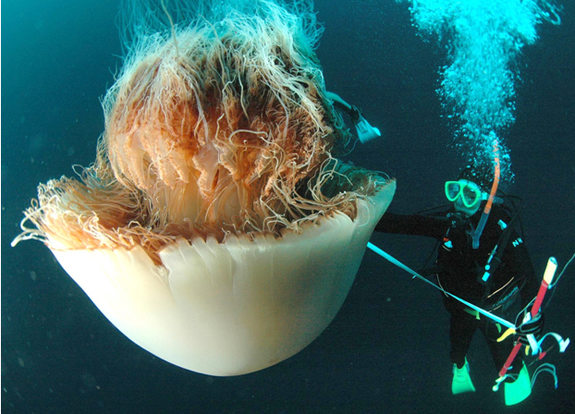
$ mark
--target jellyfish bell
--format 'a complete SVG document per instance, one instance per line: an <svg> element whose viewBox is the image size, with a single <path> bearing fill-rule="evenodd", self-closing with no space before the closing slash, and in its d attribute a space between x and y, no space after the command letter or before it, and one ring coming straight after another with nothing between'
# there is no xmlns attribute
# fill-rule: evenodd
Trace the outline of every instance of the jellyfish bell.
<svg viewBox="0 0 575 414"><path fill-rule="evenodd" d="M106 129L99 144L95 163L81 172L79 180L63 177L38 186L38 199L26 212L26 219L35 224L15 240L42 239L63 267L102 312L124 335L149 352L175 365L198 372L222 376L243 374L269 367L297 353L317 337L335 317L351 287L371 233L393 197L396 182L376 173L343 163L332 156L348 133L327 98L322 74L305 25L314 19L268 2L252 2L249 15L237 9L215 22L204 17L178 29L176 39L162 33L143 36L131 50L123 71L104 99Z"/></svg>
<svg viewBox="0 0 575 414"><path fill-rule="evenodd" d="M333 319L344 301L356 274L375 220L389 197L385 189L375 198L358 201L358 213L353 222L347 215L339 213L302 225L301 233L285 230L280 237L259 234L252 237L232 235L221 243L212 237L189 240L180 238L169 244L158 253L162 263L157 266L142 247L87 250L52 250L60 263L110 321L131 340L155 355L183 368L206 374L224 376L244 374L271 366L297 353L317 337Z"/></svg>

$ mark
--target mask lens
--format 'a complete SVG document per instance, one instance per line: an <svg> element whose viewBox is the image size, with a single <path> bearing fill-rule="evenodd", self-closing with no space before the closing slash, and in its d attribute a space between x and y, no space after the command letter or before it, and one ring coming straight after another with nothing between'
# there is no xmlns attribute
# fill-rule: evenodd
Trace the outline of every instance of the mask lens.
<svg viewBox="0 0 575 414"><path fill-rule="evenodd" d="M461 188L461 186L459 182L447 182L445 188L446 198L451 202L455 201L459 195Z"/></svg>
<svg viewBox="0 0 575 414"><path fill-rule="evenodd" d="M476 188L467 185L463 187L462 193L463 199L463 203L466 207L470 208L476 205L479 200L481 195L479 190Z"/></svg>

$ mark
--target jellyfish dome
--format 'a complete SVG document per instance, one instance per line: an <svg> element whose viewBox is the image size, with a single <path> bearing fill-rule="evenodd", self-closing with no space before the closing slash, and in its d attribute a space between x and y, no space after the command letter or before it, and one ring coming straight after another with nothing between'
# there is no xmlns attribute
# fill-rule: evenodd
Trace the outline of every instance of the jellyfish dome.
<svg viewBox="0 0 575 414"><path fill-rule="evenodd" d="M248 1L214 9L181 20L181 7L173 14L175 23L161 31L139 25L130 44L122 71L104 98L105 131L99 142L95 164L81 171L79 179L63 177L38 186L38 198L27 211L22 233L14 242L29 239L41 240L105 316L128 338L153 354L173 364L196 372L222 376L245 374L271 366L301 351L327 327L341 306L356 275L370 235L394 196L395 182L382 175L340 162L334 155L350 136L326 95L322 71L313 49L320 35L310 4L301 1L289 10L270 1ZM162 14L148 11L141 15L156 17Z"/></svg>

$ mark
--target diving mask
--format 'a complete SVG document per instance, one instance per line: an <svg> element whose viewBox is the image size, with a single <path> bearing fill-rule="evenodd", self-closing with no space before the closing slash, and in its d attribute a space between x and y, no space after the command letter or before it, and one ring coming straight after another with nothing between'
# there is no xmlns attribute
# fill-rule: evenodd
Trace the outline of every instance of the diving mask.
<svg viewBox="0 0 575 414"><path fill-rule="evenodd" d="M451 202L455 202L460 197L463 204L466 208L474 208L483 200L487 200L490 195L482 191L478 185L470 181L463 179L456 181L447 181L445 184L445 194L447 199Z"/></svg>

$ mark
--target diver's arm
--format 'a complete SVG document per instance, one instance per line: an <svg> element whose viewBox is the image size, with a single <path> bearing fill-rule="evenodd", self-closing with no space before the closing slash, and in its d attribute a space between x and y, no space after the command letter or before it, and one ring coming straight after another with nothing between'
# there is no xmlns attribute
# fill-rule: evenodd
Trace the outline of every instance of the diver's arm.
<svg viewBox="0 0 575 414"><path fill-rule="evenodd" d="M443 237L450 223L448 219L444 217L433 217L421 215L402 215L386 212L376 226L375 231L387 233L424 236L438 238Z"/></svg>
<svg viewBox="0 0 575 414"><path fill-rule="evenodd" d="M520 292L522 309L531 312L532 301L536 296L539 288L539 284L527 249L518 234L514 230L514 233L503 257L503 261L506 267L517 277L525 277L525 283ZM536 315L531 315L531 319L524 323L521 315L518 318L520 324L517 329L517 339L525 345L531 345L527 336L532 335L539 341L543 331L545 318L541 308Z"/></svg>
<svg viewBox="0 0 575 414"><path fill-rule="evenodd" d="M523 241L517 232L513 231L513 233L509 240L509 243L502 258L504 264L507 271L517 278L525 278L525 283L520 292L522 307L527 306L532 299L537 295L539 285L529 253Z"/></svg>
<svg viewBox="0 0 575 414"><path fill-rule="evenodd" d="M536 297L538 291L539 285L533 266L526 248L522 245L521 249L517 252L519 257L518 261L519 260L523 265L521 269L526 278L526 282L521 292L521 302L525 307L532 299Z"/></svg>

